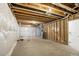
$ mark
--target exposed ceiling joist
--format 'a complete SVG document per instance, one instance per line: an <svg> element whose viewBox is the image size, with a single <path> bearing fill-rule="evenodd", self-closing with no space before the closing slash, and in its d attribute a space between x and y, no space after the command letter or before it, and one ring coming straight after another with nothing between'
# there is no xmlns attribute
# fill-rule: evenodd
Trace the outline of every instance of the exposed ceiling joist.
<svg viewBox="0 0 79 59"><path fill-rule="evenodd" d="M31 21L27 20L29 21L25 20L24 21L22 20L18 20L17 19L18 23L30 25L35 25L42 24L44 22L34 21L35 20Z"/></svg>
<svg viewBox="0 0 79 59"><path fill-rule="evenodd" d="M76 10L74 10L74 9L67 6L63 4L59 3L51 3L57 6L65 9L69 11L74 14L75 12L76 14Z"/></svg>
<svg viewBox="0 0 79 59"><path fill-rule="evenodd" d="M24 20L28 20L33 21L31 20L43 22L47 23L49 20L47 19L48 20L43 19L39 20L41 19L36 20L38 19L32 19L20 16L16 16L17 18L17 20L22 19L24 22ZM50 19L50 21L51 21L51 20Z"/></svg>
<svg viewBox="0 0 79 59"><path fill-rule="evenodd" d="M31 8L31 6L29 7L27 5L24 5L24 4L13 4L13 6L19 7L24 9L28 9L33 11L41 12L41 13L45 14L46 12L45 10L35 9L35 8ZM65 15L63 14L63 15L58 15L58 14L50 13L51 15L57 16L57 17L64 17ZM37 7L38 8L38 7ZM55 12L55 11L54 12ZM63 16L64 15L64 16Z"/></svg>
<svg viewBox="0 0 79 59"><path fill-rule="evenodd" d="M46 22L54 20L55 19L51 19L40 17L38 17L26 15L19 14L21 15L15 14L17 18L25 19L26 20L30 19L31 20L37 20L43 22L45 21ZM29 19L29 17L30 17L30 18Z"/></svg>
<svg viewBox="0 0 79 59"><path fill-rule="evenodd" d="M64 13L62 11L49 6L44 5L39 3L31 3L25 4L26 3L20 5L26 6L37 9L45 11L49 11L49 9L51 9L50 13L52 13L60 15L64 15Z"/></svg>
<svg viewBox="0 0 79 59"><path fill-rule="evenodd" d="M60 19L62 19L68 16L69 15L75 14L77 10L76 8L79 8L77 3L77 5L74 4L73 6L72 3L68 4L67 3L61 4L63 3L58 4L54 3L12 3L11 8L14 13L14 14L16 17L19 23L20 22L25 24L26 23L32 24L28 22L25 22L29 20L30 21L37 21L45 23ZM72 8L71 6L72 4Z"/></svg>
<svg viewBox="0 0 79 59"><path fill-rule="evenodd" d="M21 27L23 25L32 25L36 26L36 24L25 22L18 21L18 24L21 23Z"/></svg>
<svg viewBox="0 0 79 59"><path fill-rule="evenodd" d="M61 4L59 3L55 4L57 3L43 3L41 4L47 5L54 8L61 10L62 12L70 14L74 14L74 12L68 10L56 4ZM69 4L71 4L70 2Z"/></svg>
<svg viewBox="0 0 79 59"><path fill-rule="evenodd" d="M14 7L12 7L12 9L14 12L14 13L18 12L27 14L35 16L43 17L51 19L49 18L53 19L54 18L62 18L60 17L55 16L51 15L53 16L49 15L51 16L48 15L37 13L30 11L26 10L19 8L21 9Z"/></svg>
<svg viewBox="0 0 79 59"><path fill-rule="evenodd" d="M48 16L48 17L44 15L39 16L41 15L40 14L36 14L29 12L25 12L21 10L14 10L14 13L18 13L28 15L39 17L49 18L50 19L54 19L58 17L54 17ZM59 16L59 18L60 18L60 17Z"/></svg>

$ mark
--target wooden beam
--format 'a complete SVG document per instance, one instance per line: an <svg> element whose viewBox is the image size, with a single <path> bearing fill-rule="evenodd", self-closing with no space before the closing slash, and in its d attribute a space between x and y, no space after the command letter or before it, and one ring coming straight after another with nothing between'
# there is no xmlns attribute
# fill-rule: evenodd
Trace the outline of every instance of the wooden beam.
<svg viewBox="0 0 79 59"><path fill-rule="evenodd" d="M22 5L23 4L12 3L14 7L15 6L23 9L28 9L34 11L44 13L46 13L48 10L45 11L43 10L32 8L31 7ZM65 16L64 12L63 15L56 14L57 10L56 12L54 11L56 13L51 13L50 11L50 14L58 17L62 17L61 18ZM62 14L61 12L60 14ZM37 6L37 8L38 8L38 7ZM48 7L48 9L49 9L49 8Z"/></svg>
<svg viewBox="0 0 79 59"><path fill-rule="evenodd" d="M45 14L36 13L31 11L20 9L13 7L12 6L12 11L13 9L14 13L18 12L30 15L41 17L52 18L62 18L60 17L59 17L51 15L49 16Z"/></svg>
<svg viewBox="0 0 79 59"><path fill-rule="evenodd" d="M57 7L61 8L61 11L63 8L64 11L70 14L72 14L76 13L76 9L75 11L74 9L67 6L60 3L51 3L54 5L59 6Z"/></svg>
<svg viewBox="0 0 79 59"><path fill-rule="evenodd" d="M51 21L51 20L43 18L35 18L30 16L30 17L23 16L19 15L16 15L17 21L18 19L27 20L32 20L44 22L48 22Z"/></svg>
<svg viewBox="0 0 79 59"><path fill-rule="evenodd" d="M51 12L49 13L60 15L62 16L65 15L62 11L59 10L52 7L52 8L49 6L44 5L39 3L16 3L17 5L21 5L21 6L33 8L39 10L47 12L49 8L51 8Z"/></svg>
<svg viewBox="0 0 79 59"><path fill-rule="evenodd" d="M38 17L30 15L22 14L18 13L14 13L16 17L17 15L18 17L21 16L28 18L27 17L34 19L38 19L42 20L43 19L47 20L48 19L49 21L52 20L56 20L54 19L45 18L43 17Z"/></svg>
<svg viewBox="0 0 79 59"><path fill-rule="evenodd" d="M24 20L26 21L21 20L17 20L18 22L19 23L29 25L33 25L42 24L42 22L37 23L33 23L30 21Z"/></svg>

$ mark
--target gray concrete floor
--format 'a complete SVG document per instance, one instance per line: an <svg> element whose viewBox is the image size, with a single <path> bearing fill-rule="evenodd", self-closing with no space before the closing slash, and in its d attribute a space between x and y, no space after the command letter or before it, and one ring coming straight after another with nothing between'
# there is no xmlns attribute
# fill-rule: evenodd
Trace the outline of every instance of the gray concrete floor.
<svg viewBox="0 0 79 59"><path fill-rule="evenodd" d="M75 50L68 46L61 44L51 41L42 39L26 39L28 40L20 41L18 42L12 54L12 56L75 56L79 55L79 52Z"/></svg>

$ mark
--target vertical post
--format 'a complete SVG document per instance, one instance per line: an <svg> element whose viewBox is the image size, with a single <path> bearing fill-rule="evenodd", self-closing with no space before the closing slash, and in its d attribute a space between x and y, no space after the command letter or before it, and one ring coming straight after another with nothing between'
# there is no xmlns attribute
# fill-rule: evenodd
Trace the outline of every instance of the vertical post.
<svg viewBox="0 0 79 59"><path fill-rule="evenodd" d="M70 18L65 19L65 44L68 45L68 20Z"/></svg>

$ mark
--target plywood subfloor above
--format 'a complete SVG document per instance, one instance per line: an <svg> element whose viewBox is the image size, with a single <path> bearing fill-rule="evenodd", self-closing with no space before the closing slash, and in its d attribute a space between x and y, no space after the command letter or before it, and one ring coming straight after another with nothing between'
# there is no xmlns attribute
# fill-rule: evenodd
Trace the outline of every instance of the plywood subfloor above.
<svg viewBox="0 0 79 59"><path fill-rule="evenodd" d="M75 56L73 55L79 55L79 52L77 51L76 51L70 47L65 45L60 44L52 41L41 39L26 39L28 40L20 41L18 42L17 45L14 50L12 54L12 56L73 56L71 55Z"/></svg>

